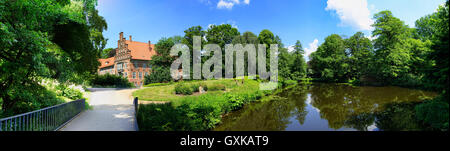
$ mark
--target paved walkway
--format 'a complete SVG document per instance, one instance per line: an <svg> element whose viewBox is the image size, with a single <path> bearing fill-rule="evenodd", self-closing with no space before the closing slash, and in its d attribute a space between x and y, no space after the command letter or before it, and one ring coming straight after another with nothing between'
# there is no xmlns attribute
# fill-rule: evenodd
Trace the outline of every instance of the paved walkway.
<svg viewBox="0 0 450 151"><path fill-rule="evenodd" d="M111 89L95 89L92 90L89 102L93 109L85 111L78 116L65 126L61 131L135 131L135 122L133 100L131 93L137 89L125 89L121 90Z"/></svg>

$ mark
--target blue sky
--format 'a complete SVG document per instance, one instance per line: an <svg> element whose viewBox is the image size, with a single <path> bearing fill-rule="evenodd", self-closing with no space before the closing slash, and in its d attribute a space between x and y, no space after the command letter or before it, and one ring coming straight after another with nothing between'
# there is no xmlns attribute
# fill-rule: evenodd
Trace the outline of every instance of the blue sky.
<svg viewBox="0 0 450 151"><path fill-rule="evenodd" d="M108 29L103 35L109 39L107 47L116 48L119 32L124 32L125 37L132 35L134 41L146 42L150 40L153 44L163 37L178 35L183 36L186 29L190 27L199 25L206 28L211 24L219 24L228 23L238 28L240 32L250 31L257 34L264 29L268 29L281 38L285 46L289 46L300 40L308 54L314 51L322 43L324 38L331 34L336 34L350 36L360 30L370 37L373 14L383 10L390 10L395 15L413 28L415 20L421 17L434 12L446 0L99 0L98 7L100 15L104 16L108 24Z"/></svg>

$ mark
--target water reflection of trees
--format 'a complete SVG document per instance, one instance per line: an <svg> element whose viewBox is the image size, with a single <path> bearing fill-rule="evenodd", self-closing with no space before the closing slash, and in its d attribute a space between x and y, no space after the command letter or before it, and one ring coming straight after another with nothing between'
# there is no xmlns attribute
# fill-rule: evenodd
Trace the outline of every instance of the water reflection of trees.
<svg viewBox="0 0 450 151"><path fill-rule="evenodd" d="M404 104L410 102L422 101L427 96L434 96L433 93L396 87L353 87L344 85L332 84L315 84L312 86L298 86L287 89L266 101L252 104L247 106L243 109L226 117L223 122L216 130L241 130L245 131L250 130L285 130L291 122L290 118L294 117L300 125L304 124L307 113L306 104L308 93L310 94L310 104L314 107L320 110L320 117L328 121L328 126L333 129L350 128L363 131L367 131L371 125L376 125L379 129L386 130L404 130L419 129L418 125L414 123L413 112L410 108L407 110L400 108L401 106L391 104Z"/></svg>
<svg viewBox="0 0 450 151"><path fill-rule="evenodd" d="M384 114L374 114L392 108L388 104L396 103L401 104L401 103L421 101L425 96L433 96L433 94L422 91L408 89L396 87L355 87L332 84L319 84L312 87L310 91L311 95L311 105L319 109L321 118L328 120L329 128L339 129L344 127L357 129L358 130L368 130L369 126L374 124L377 119L376 126L382 129L387 129L390 127L382 127L393 123L386 120L397 117L389 117ZM400 115L398 114L389 114L403 117L410 117L409 113L405 112ZM410 124L407 120L395 119L397 123L403 121Z"/></svg>
<svg viewBox="0 0 450 151"><path fill-rule="evenodd" d="M307 86L298 86L286 90L277 95L272 97L270 100L256 103L248 105L241 110L234 114L228 116L224 119L223 124L216 128L216 130L229 130L252 131L277 131L286 129L287 125L291 123L289 119L290 117L295 116L301 125L302 125L308 112L305 110L306 104L305 102L307 94Z"/></svg>

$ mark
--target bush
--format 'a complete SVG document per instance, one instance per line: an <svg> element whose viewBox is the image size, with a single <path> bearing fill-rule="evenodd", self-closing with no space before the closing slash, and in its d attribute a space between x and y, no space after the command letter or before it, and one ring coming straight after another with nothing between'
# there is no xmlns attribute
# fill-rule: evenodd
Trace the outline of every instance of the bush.
<svg viewBox="0 0 450 151"><path fill-rule="evenodd" d="M159 83L164 83L171 82L173 80L171 76L170 69L171 68L165 67L155 67L151 73L150 75L145 76L144 84Z"/></svg>
<svg viewBox="0 0 450 151"><path fill-rule="evenodd" d="M90 81L90 85L94 87L107 87L124 88L128 88L133 87L133 84L129 82L126 78L121 76L108 74L104 74L106 75L95 75Z"/></svg>
<svg viewBox="0 0 450 151"><path fill-rule="evenodd" d="M176 85L175 88L175 92L176 94L191 95L193 94L193 91L190 86L187 85L183 83L180 83Z"/></svg>
<svg viewBox="0 0 450 151"><path fill-rule="evenodd" d="M80 90L71 88L66 86L67 85L61 84L56 87L58 96L62 96L68 98L72 100L78 100L83 98L83 94Z"/></svg>
<svg viewBox="0 0 450 151"><path fill-rule="evenodd" d="M200 84L195 83L190 85L192 91L195 92L199 92L199 90Z"/></svg>
<svg viewBox="0 0 450 151"><path fill-rule="evenodd" d="M214 84L208 87L209 92L210 91L221 91L219 90L223 91L227 89L226 88L225 85L221 84Z"/></svg>

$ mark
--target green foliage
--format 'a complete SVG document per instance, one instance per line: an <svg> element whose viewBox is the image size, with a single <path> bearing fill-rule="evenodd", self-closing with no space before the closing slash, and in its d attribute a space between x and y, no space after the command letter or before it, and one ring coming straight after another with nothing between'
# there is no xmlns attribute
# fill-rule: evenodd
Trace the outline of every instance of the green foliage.
<svg viewBox="0 0 450 151"><path fill-rule="evenodd" d="M172 82L173 80L170 73L170 69L169 67L161 66L157 66L152 69L152 73L144 77L144 82L145 84L158 83L163 83Z"/></svg>
<svg viewBox="0 0 450 151"><path fill-rule="evenodd" d="M187 97L180 101L181 104L175 105L170 103L162 104L154 104L140 105L139 108L137 118L140 130L145 131L199 131L210 130L220 123L222 118L222 115L231 111L239 109L245 104L258 100L265 94L260 91L248 91L250 92L231 93L227 93L223 95L206 94L196 98Z"/></svg>
<svg viewBox="0 0 450 151"><path fill-rule="evenodd" d="M218 44L223 50L223 54L225 54L224 52L225 44L231 44L233 40L235 37L240 35L239 31L235 28L234 28L229 24L224 24L220 25L212 25L207 29L206 34L207 43L210 44Z"/></svg>
<svg viewBox="0 0 450 151"><path fill-rule="evenodd" d="M105 59L108 58L115 56L115 52L116 53L114 48L106 48L108 49L103 49L102 53L101 54L101 58Z"/></svg>
<svg viewBox="0 0 450 151"><path fill-rule="evenodd" d="M83 98L83 94L80 90L71 88L66 86L62 84L57 87L57 92L61 92L60 93L60 97L61 96L68 98L72 100L78 100Z"/></svg>
<svg viewBox="0 0 450 151"><path fill-rule="evenodd" d="M214 85L210 85L208 88L209 91L222 91L226 90L226 86L222 84L212 84Z"/></svg>
<svg viewBox="0 0 450 151"><path fill-rule="evenodd" d="M163 67L170 67L170 66L175 59L174 57L170 56L170 51L173 46L178 43L181 43L182 38L177 36L173 36L175 37L165 38L161 38L155 45L155 50L157 53L157 55L154 55L151 60L150 63L154 68Z"/></svg>
<svg viewBox="0 0 450 151"><path fill-rule="evenodd" d="M346 40L346 46L348 50L348 56L349 56L347 60L349 62L350 68L349 70L350 78L354 78L360 80L363 76L367 75L371 75L374 68L373 66L374 52L372 43L370 39L366 38L362 32L358 32L351 37L347 39Z"/></svg>
<svg viewBox="0 0 450 151"><path fill-rule="evenodd" d="M14 1L0 1L0 69L2 73L0 76L0 97L2 100L2 107L3 113L18 113L48 105L40 98L33 98L28 96L34 96L45 95L50 105L58 101L56 94L45 92L48 90L36 91L43 88L39 84L43 79L48 78L55 79L63 83L69 82L81 83L87 80L91 75L95 73L99 64L97 60L106 42L101 33L107 28L105 20L99 15L97 10L95 10L96 0L71 1L35 0L31 1L25 0L16 0ZM72 97L77 97L70 92L67 92Z"/></svg>
<svg viewBox="0 0 450 151"><path fill-rule="evenodd" d="M167 83L153 83L145 85L143 86L145 87L149 87L164 86L174 84L171 82Z"/></svg>
<svg viewBox="0 0 450 151"><path fill-rule="evenodd" d="M311 54L311 68L313 71L313 77L318 78L323 81L332 82L347 82L350 73L349 71L350 65L348 64L346 50L345 40L341 38L342 37L338 35L334 34L325 38L325 42L321 45L319 47L317 51Z"/></svg>
<svg viewBox="0 0 450 151"><path fill-rule="evenodd" d="M199 92L199 90L200 84L196 83L192 84L190 84L191 90L194 92Z"/></svg>
<svg viewBox="0 0 450 151"><path fill-rule="evenodd" d="M389 11L383 11L378 13L374 15L375 22L372 26L376 29L371 33L378 38L374 39L375 57L375 70L377 74L378 80L384 83L390 83L395 79L402 76L410 71L410 65L411 59L410 54L410 50L404 48L404 44L405 40L411 37L411 32L407 25L405 25L403 21L393 16L393 14Z"/></svg>
<svg viewBox="0 0 450 151"><path fill-rule="evenodd" d="M187 95L191 95L193 94L193 90L192 87L189 86L189 85L182 83L180 83L176 85L174 91L175 89L175 93L178 94Z"/></svg>
<svg viewBox="0 0 450 151"><path fill-rule="evenodd" d="M287 86L294 85L298 83L297 80L286 80L282 82L282 84L283 86Z"/></svg>
<svg viewBox="0 0 450 151"><path fill-rule="evenodd" d="M106 74L104 75L95 75L90 81L90 85L94 87L107 87L124 88L128 88L133 87L133 84L129 82L127 78L117 75Z"/></svg>
<svg viewBox="0 0 450 151"><path fill-rule="evenodd" d="M440 100L444 98L440 97L439 97L434 100L430 100L415 106L416 113L417 115L417 119L430 126L435 129L442 130L448 130L449 128L449 104L443 100Z"/></svg>

